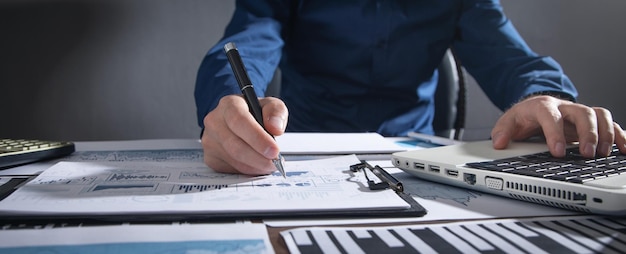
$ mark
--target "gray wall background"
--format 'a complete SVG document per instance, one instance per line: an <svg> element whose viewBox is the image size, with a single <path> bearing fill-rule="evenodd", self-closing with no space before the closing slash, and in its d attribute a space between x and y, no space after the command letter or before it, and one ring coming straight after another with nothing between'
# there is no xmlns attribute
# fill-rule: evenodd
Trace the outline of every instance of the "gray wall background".
<svg viewBox="0 0 626 254"><path fill-rule="evenodd" d="M234 8L234 1L222 0L0 0L0 111L4 119L0 120L0 136L14 138L31 138L80 141L161 138L197 138L200 131L196 123L193 90L197 69L204 54L221 36ZM506 12L535 51L552 56L560 62L581 93L580 101L587 104L605 107L613 111L616 122L626 123L626 113L622 108L621 97L626 89L622 84L623 68L626 64L626 36L624 32L626 1L608 0L501 0ZM474 85L469 90L469 112L465 139L471 140L488 138L490 129L500 114Z"/></svg>

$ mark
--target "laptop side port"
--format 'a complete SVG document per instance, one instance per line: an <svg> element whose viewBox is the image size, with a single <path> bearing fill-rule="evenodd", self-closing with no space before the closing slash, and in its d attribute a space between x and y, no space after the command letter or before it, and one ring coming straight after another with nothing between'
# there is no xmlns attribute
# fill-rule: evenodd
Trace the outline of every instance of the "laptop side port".
<svg viewBox="0 0 626 254"><path fill-rule="evenodd" d="M439 173L440 171L440 167L435 165L429 165L429 171L436 173Z"/></svg>
<svg viewBox="0 0 626 254"><path fill-rule="evenodd" d="M489 177L488 175L485 179L485 183L487 187L491 189L502 190L503 188L503 179L494 177Z"/></svg>
<svg viewBox="0 0 626 254"><path fill-rule="evenodd" d="M447 169L446 170L446 174L451 177L455 177L454 178L458 177L459 173L457 170Z"/></svg>
<svg viewBox="0 0 626 254"><path fill-rule="evenodd" d="M413 165L414 169L425 170L425 165L422 163L416 162L415 161Z"/></svg>
<svg viewBox="0 0 626 254"><path fill-rule="evenodd" d="M476 176L475 174L467 173L463 173L463 177L464 181L465 182L470 185L475 185L476 183Z"/></svg>

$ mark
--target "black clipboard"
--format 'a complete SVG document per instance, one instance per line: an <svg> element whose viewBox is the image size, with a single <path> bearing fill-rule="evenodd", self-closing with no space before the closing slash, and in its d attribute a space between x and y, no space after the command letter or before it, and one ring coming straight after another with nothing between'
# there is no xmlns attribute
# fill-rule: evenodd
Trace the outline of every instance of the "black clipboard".
<svg viewBox="0 0 626 254"><path fill-rule="evenodd" d="M226 213L211 213L209 214L198 212L170 213L172 214L162 213L157 214L149 213L117 214L105 214L101 215L87 214L78 214L70 215L66 214L58 215L15 215L1 216L0 222L6 224L41 224L49 222L79 222L83 223L94 222L130 222L153 223L180 221L207 222L224 222L242 220L285 219L348 219L371 218L393 218L420 217L426 214L426 210L409 195L402 193L398 193L406 202L410 204L410 208L398 210L380 209L345 210L307 211L283 212L248 212Z"/></svg>

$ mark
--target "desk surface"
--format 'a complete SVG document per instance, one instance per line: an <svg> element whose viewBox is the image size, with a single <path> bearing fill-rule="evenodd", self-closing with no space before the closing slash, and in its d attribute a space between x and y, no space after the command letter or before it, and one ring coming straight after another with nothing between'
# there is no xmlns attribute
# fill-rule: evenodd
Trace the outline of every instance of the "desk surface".
<svg viewBox="0 0 626 254"><path fill-rule="evenodd" d="M395 225L420 224L447 221L469 221L508 217L518 218L523 217L537 217L571 215L575 213L568 211L480 193L476 193L454 187L446 186L416 179L400 171L392 172L403 179L408 192L414 193L414 198L430 212L424 217L411 220L402 219L398 220L381 220L377 219L352 221L321 220L309 221L265 221L270 240L277 253L288 253L285 243L279 233L284 230L303 226L316 225ZM77 151L118 151L184 149L201 149L199 141L191 139L169 139L165 140L143 140L92 142L76 142ZM31 174L43 170L55 162L43 162L3 171L2 175L21 174ZM377 161L382 167L391 167L390 161Z"/></svg>

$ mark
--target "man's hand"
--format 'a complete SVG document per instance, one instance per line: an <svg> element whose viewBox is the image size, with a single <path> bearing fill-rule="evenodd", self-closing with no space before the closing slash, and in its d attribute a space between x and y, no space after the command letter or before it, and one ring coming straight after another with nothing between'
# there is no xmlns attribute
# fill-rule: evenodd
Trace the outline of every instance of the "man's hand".
<svg viewBox="0 0 626 254"><path fill-rule="evenodd" d="M620 125L613 121L611 113L606 109L598 107L591 107L549 96L542 95L528 98L518 103L502 115L491 132L494 149L504 149L511 140L522 140L534 136L543 134L552 155L559 158L564 156L567 142L578 141L580 146L580 152L584 157L605 156L609 155L612 144L616 143L621 153L626 154L626 136Z"/></svg>
<svg viewBox="0 0 626 254"><path fill-rule="evenodd" d="M231 173L241 173L251 175L260 175L269 174L276 170L275 166L271 160L277 158L279 149L275 141L254 119L243 97L236 95L230 95L222 98L217 107L206 115L203 121L205 128L201 140L204 152L204 162L210 167L218 172ZM288 113L286 106L280 99L269 97L260 99L263 115L264 124L268 132L275 136L283 134L287 123Z"/></svg>

